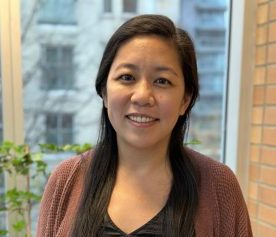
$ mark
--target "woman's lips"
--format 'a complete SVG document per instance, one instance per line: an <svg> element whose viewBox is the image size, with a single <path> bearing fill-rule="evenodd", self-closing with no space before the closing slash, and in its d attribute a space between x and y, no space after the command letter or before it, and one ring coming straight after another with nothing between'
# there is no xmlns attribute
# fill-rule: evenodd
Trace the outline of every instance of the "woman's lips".
<svg viewBox="0 0 276 237"><path fill-rule="evenodd" d="M143 124L150 123L154 121L155 121L159 120L150 116L144 115L127 115L126 117L130 120L134 122Z"/></svg>

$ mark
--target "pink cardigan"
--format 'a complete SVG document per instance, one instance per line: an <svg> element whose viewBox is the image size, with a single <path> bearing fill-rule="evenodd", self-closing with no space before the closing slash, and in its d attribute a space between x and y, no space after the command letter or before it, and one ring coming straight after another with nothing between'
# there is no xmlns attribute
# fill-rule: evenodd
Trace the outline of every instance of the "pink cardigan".
<svg viewBox="0 0 276 237"><path fill-rule="evenodd" d="M199 206L195 221L196 237L253 237L250 222L246 205L236 178L232 171L226 166L200 154L192 150L188 150L193 159L195 165L200 174L201 181L199 189ZM75 156L60 163L50 177L46 186L42 200L41 205L36 237L67 237L72 224L72 220L78 205L83 183L85 170L89 163L91 156L91 151L81 155Z"/></svg>

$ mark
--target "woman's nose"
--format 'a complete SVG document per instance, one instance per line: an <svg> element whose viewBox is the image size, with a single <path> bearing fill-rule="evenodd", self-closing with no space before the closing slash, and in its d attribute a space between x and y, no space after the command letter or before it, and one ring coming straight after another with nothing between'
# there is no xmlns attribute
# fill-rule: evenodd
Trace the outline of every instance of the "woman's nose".
<svg viewBox="0 0 276 237"><path fill-rule="evenodd" d="M139 81L141 82L137 82L137 83L133 89L133 92L131 98L131 102L137 105L142 106L150 106L154 105L155 101L152 88L152 85L148 82L144 80Z"/></svg>

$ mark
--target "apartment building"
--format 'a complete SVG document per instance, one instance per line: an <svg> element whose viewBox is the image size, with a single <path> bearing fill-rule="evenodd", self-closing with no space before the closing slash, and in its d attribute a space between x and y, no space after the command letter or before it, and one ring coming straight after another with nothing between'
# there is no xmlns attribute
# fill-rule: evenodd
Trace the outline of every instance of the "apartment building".
<svg viewBox="0 0 276 237"><path fill-rule="evenodd" d="M191 35L195 43L198 62L198 69L200 85L200 98L192 115L190 135L193 138L197 138L202 141L200 146L193 147L203 152L218 160L223 156L223 150L225 123L223 114L225 113L225 98L227 83L227 69L228 41L229 17L229 7L230 1L226 0L197 0L193 1L185 0L181 0L181 7L182 11L180 23Z"/></svg>
<svg viewBox="0 0 276 237"><path fill-rule="evenodd" d="M21 3L22 35L22 55L24 90L25 130L26 142L31 144L46 143L54 143L60 145L70 143L82 143L87 142L95 144L98 132L99 117L101 105L101 101L94 90L94 83L102 52L109 37L118 26L127 19L141 13L151 13L155 12L168 15L177 23L179 19L179 0L169 1L147 1L127 0L101 1L95 0L73 1L57 1L51 0L43 1L39 5L37 1L27 0Z"/></svg>

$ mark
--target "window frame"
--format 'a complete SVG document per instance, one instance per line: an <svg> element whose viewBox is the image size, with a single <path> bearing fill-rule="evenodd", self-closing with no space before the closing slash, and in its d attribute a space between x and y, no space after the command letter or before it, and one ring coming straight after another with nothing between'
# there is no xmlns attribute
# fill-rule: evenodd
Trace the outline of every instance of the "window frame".
<svg viewBox="0 0 276 237"><path fill-rule="evenodd" d="M3 105L2 103L3 115L3 136L5 140L10 140L16 143L22 143L24 140L24 135L23 102L22 85L21 62L20 51L21 53L21 45L20 38L21 34L20 27L20 9L19 0L1 0L2 5L0 7L1 11L0 16L1 32L0 32L2 73L2 97Z"/></svg>
<svg viewBox="0 0 276 237"><path fill-rule="evenodd" d="M48 0L44 0L46 3L46 9L47 9L47 4L49 4L48 7L49 8L51 8L51 4L55 5L56 10L57 12L51 11L48 9L48 14L47 12L42 6L38 15L38 24L42 24L61 25L73 25L77 24L76 19L74 18L65 18L59 14L58 15L58 8L56 5L62 4L61 2L57 3L55 2L51 2ZM65 14L71 17L74 16L75 16L75 0L70 0L71 2L72 3L67 3L67 9L68 9L70 13ZM63 7L64 10L64 6L60 6L58 7ZM63 0L58 0L61 1L65 1ZM42 1L41 4L44 4ZM71 4L70 6L68 5ZM54 0L50 0L52 1Z"/></svg>
<svg viewBox="0 0 276 237"><path fill-rule="evenodd" d="M75 82L74 78L75 74L74 59L74 46L72 45L47 44L45 44L43 45L42 45L40 58L41 60L41 89L47 91L66 90L70 90L74 89L74 82ZM47 61L47 49L51 49L49 48L55 49L55 50L57 54L57 61L54 65ZM55 70L50 70L48 69L54 66L57 76L57 80L54 84L54 82L49 80L45 80L49 74L47 70L51 72ZM66 60L64 60L64 55L65 49L70 49L71 56L71 60L70 64L65 64ZM72 69L73 70L69 73L68 74L68 69ZM66 74L70 76L70 78L65 78Z"/></svg>
<svg viewBox="0 0 276 237"><path fill-rule="evenodd" d="M56 144L61 145L65 145L68 143L64 143L64 137L69 134L70 134L71 137L70 138L72 144L74 141L74 114L72 113L60 113L48 112L50 113L45 113L45 139L46 143L53 143L49 141L48 140L48 134L49 136L51 132L56 138L57 142ZM48 116L52 116L52 120L54 116L56 120L56 127L49 127L47 126ZM65 116L69 116L71 120L71 127L69 128L63 126L63 120Z"/></svg>
<svg viewBox="0 0 276 237"><path fill-rule="evenodd" d="M252 83L253 74L252 65L254 65L255 55L255 30L256 24L251 23L256 21L256 15L255 10L256 4L254 1L238 0L231 0L231 18L229 53L227 89L226 98L225 119L224 154L224 163L230 167L236 175L238 179L244 195L246 199L248 192L249 163L250 159L249 155L251 115L252 109L252 97L253 91ZM243 93L244 89L249 93ZM233 114L237 116L232 117Z"/></svg>
<svg viewBox="0 0 276 237"><path fill-rule="evenodd" d="M22 144L24 141L24 128L23 105L22 86L21 61L21 49L20 14L20 0L0 0L0 29L1 57L2 85L3 131L4 140L12 141L17 144ZM10 236L20 237L19 233L14 232L12 226L17 217L14 214L9 211L6 219L8 228L10 231ZM12 188L18 184L25 185L22 180L6 175L5 178L5 188Z"/></svg>
<svg viewBox="0 0 276 237"><path fill-rule="evenodd" d="M122 0L122 13L125 14L129 15L133 14L137 14L138 12L138 1L137 0L133 0L131 1L135 1L135 6L136 4L135 8L137 8L133 11L125 11L125 4L126 6L125 1L128 1L126 0Z"/></svg>
<svg viewBox="0 0 276 237"><path fill-rule="evenodd" d="M102 4L103 9L103 13L106 14L112 14L113 12L113 1L111 0L105 0L102 2L103 6ZM106 8L107 8L108 5L108 9L110 6L110 9L107 10Z"/></svg>

